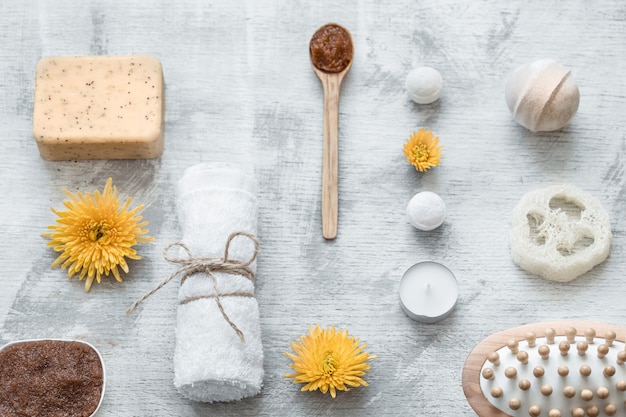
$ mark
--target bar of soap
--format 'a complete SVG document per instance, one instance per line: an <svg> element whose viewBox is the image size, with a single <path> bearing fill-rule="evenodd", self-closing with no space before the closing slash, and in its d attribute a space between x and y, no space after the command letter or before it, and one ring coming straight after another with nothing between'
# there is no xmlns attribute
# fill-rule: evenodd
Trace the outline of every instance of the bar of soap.
<svg viewBox="0 0 626 417"><path fill-rule="evenodd" d="M42 157L49 160L128 159L158 158L163 152L163 77L161 63L157 58L147 55L130 56L43 57L37 64L36 72L33 123L33 133Z"/></svg>

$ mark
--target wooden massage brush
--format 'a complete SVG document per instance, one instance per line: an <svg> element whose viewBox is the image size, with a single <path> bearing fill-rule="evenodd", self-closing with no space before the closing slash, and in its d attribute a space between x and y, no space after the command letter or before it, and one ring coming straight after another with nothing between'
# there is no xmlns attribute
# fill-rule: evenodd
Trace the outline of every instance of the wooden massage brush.
<svg viewBox="0 0 626 417"><path fill-rule="evenodd" d="M480 417L528 416L533 417L583 417L626 416L626 328L603 323L579 321L558 321L524 325L493 334L479 343L470 353L465 363L462 376L463 390L471 406Z"/></svg>

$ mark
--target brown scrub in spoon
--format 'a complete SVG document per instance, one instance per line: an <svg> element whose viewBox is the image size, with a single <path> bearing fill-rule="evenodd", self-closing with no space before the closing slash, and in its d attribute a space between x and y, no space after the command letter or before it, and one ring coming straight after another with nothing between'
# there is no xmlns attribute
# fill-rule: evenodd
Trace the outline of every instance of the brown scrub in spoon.
<svg viewBox="0 0 626 417"><path fill-rule="evenodd" d="M336 24L331 23L323 26L316 31L312 37L310 43L310 54L313 65L320 70L330 73L338 73L342 71L349 65L353 58L353 46L350 34L342 27Z"/></svg>

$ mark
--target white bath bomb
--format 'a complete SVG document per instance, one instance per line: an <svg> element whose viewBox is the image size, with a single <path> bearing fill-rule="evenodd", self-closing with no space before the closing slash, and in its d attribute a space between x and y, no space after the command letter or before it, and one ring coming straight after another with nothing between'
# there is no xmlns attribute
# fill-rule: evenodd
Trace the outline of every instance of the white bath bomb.
<svg viewBox="0 0 626 417"><path fill-rule="evenodd" d="M435 101L440 97L442 88L442 77L438 71L430 67L418 67L409 72L407 77L405 86L408 93L413 101L419 104L429 104Z"/></svg>
<svg viewBox="0 0 626 417"><path fill-rule="evenodd" d="M507 105L515 120L520 124L533 132L552 131L560 129L568 123L578 110L580 98L579 89L569 70L552 59L541 59L518 67L510 76L507 82L505 90L505 97Z"/></svg>
<svg viewBox="0 0 626 417"><path fill-rule="evenodd" d="M440 196L435 193L428 191L417 193L410 201L407 207L407 215L411 225L420 230L429 231L439 227L444 221L446 214L446 207L444 202Z"/></svg>

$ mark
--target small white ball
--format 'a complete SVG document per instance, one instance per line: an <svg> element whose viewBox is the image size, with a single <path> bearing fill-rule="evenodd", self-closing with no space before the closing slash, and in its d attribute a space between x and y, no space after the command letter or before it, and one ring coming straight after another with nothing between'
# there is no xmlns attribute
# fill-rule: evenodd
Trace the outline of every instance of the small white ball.
<svg viewBox="0 0 626 417"><path fill-rule="evenodd" d="M440 97L442 88L442 78L439 72L433 68L429 67L418 67L409 72L407 77L405 86L408 93L412 100L419 104L429 104L435 101Z"/></svg>
<svg viewBox="0 0 626 417"><path fill-rule="evenodd" d="M560 129L568 123L578 110L580 97L579 89L569 70L552 59L540 59L521 66L514 70L508 79L505 91L505 99L508 107L517 122L533 132L541 132L552 131Z"/></svg>
<svg viewBox="0 0 626 417"><path fill-rule="evenodd" d="M444 202L438 194L428 191L417 193L410 201L407 207L407 213L410 224L420 230L429 231L439 227L444 221L446 214L446 207Z"/></svg>

